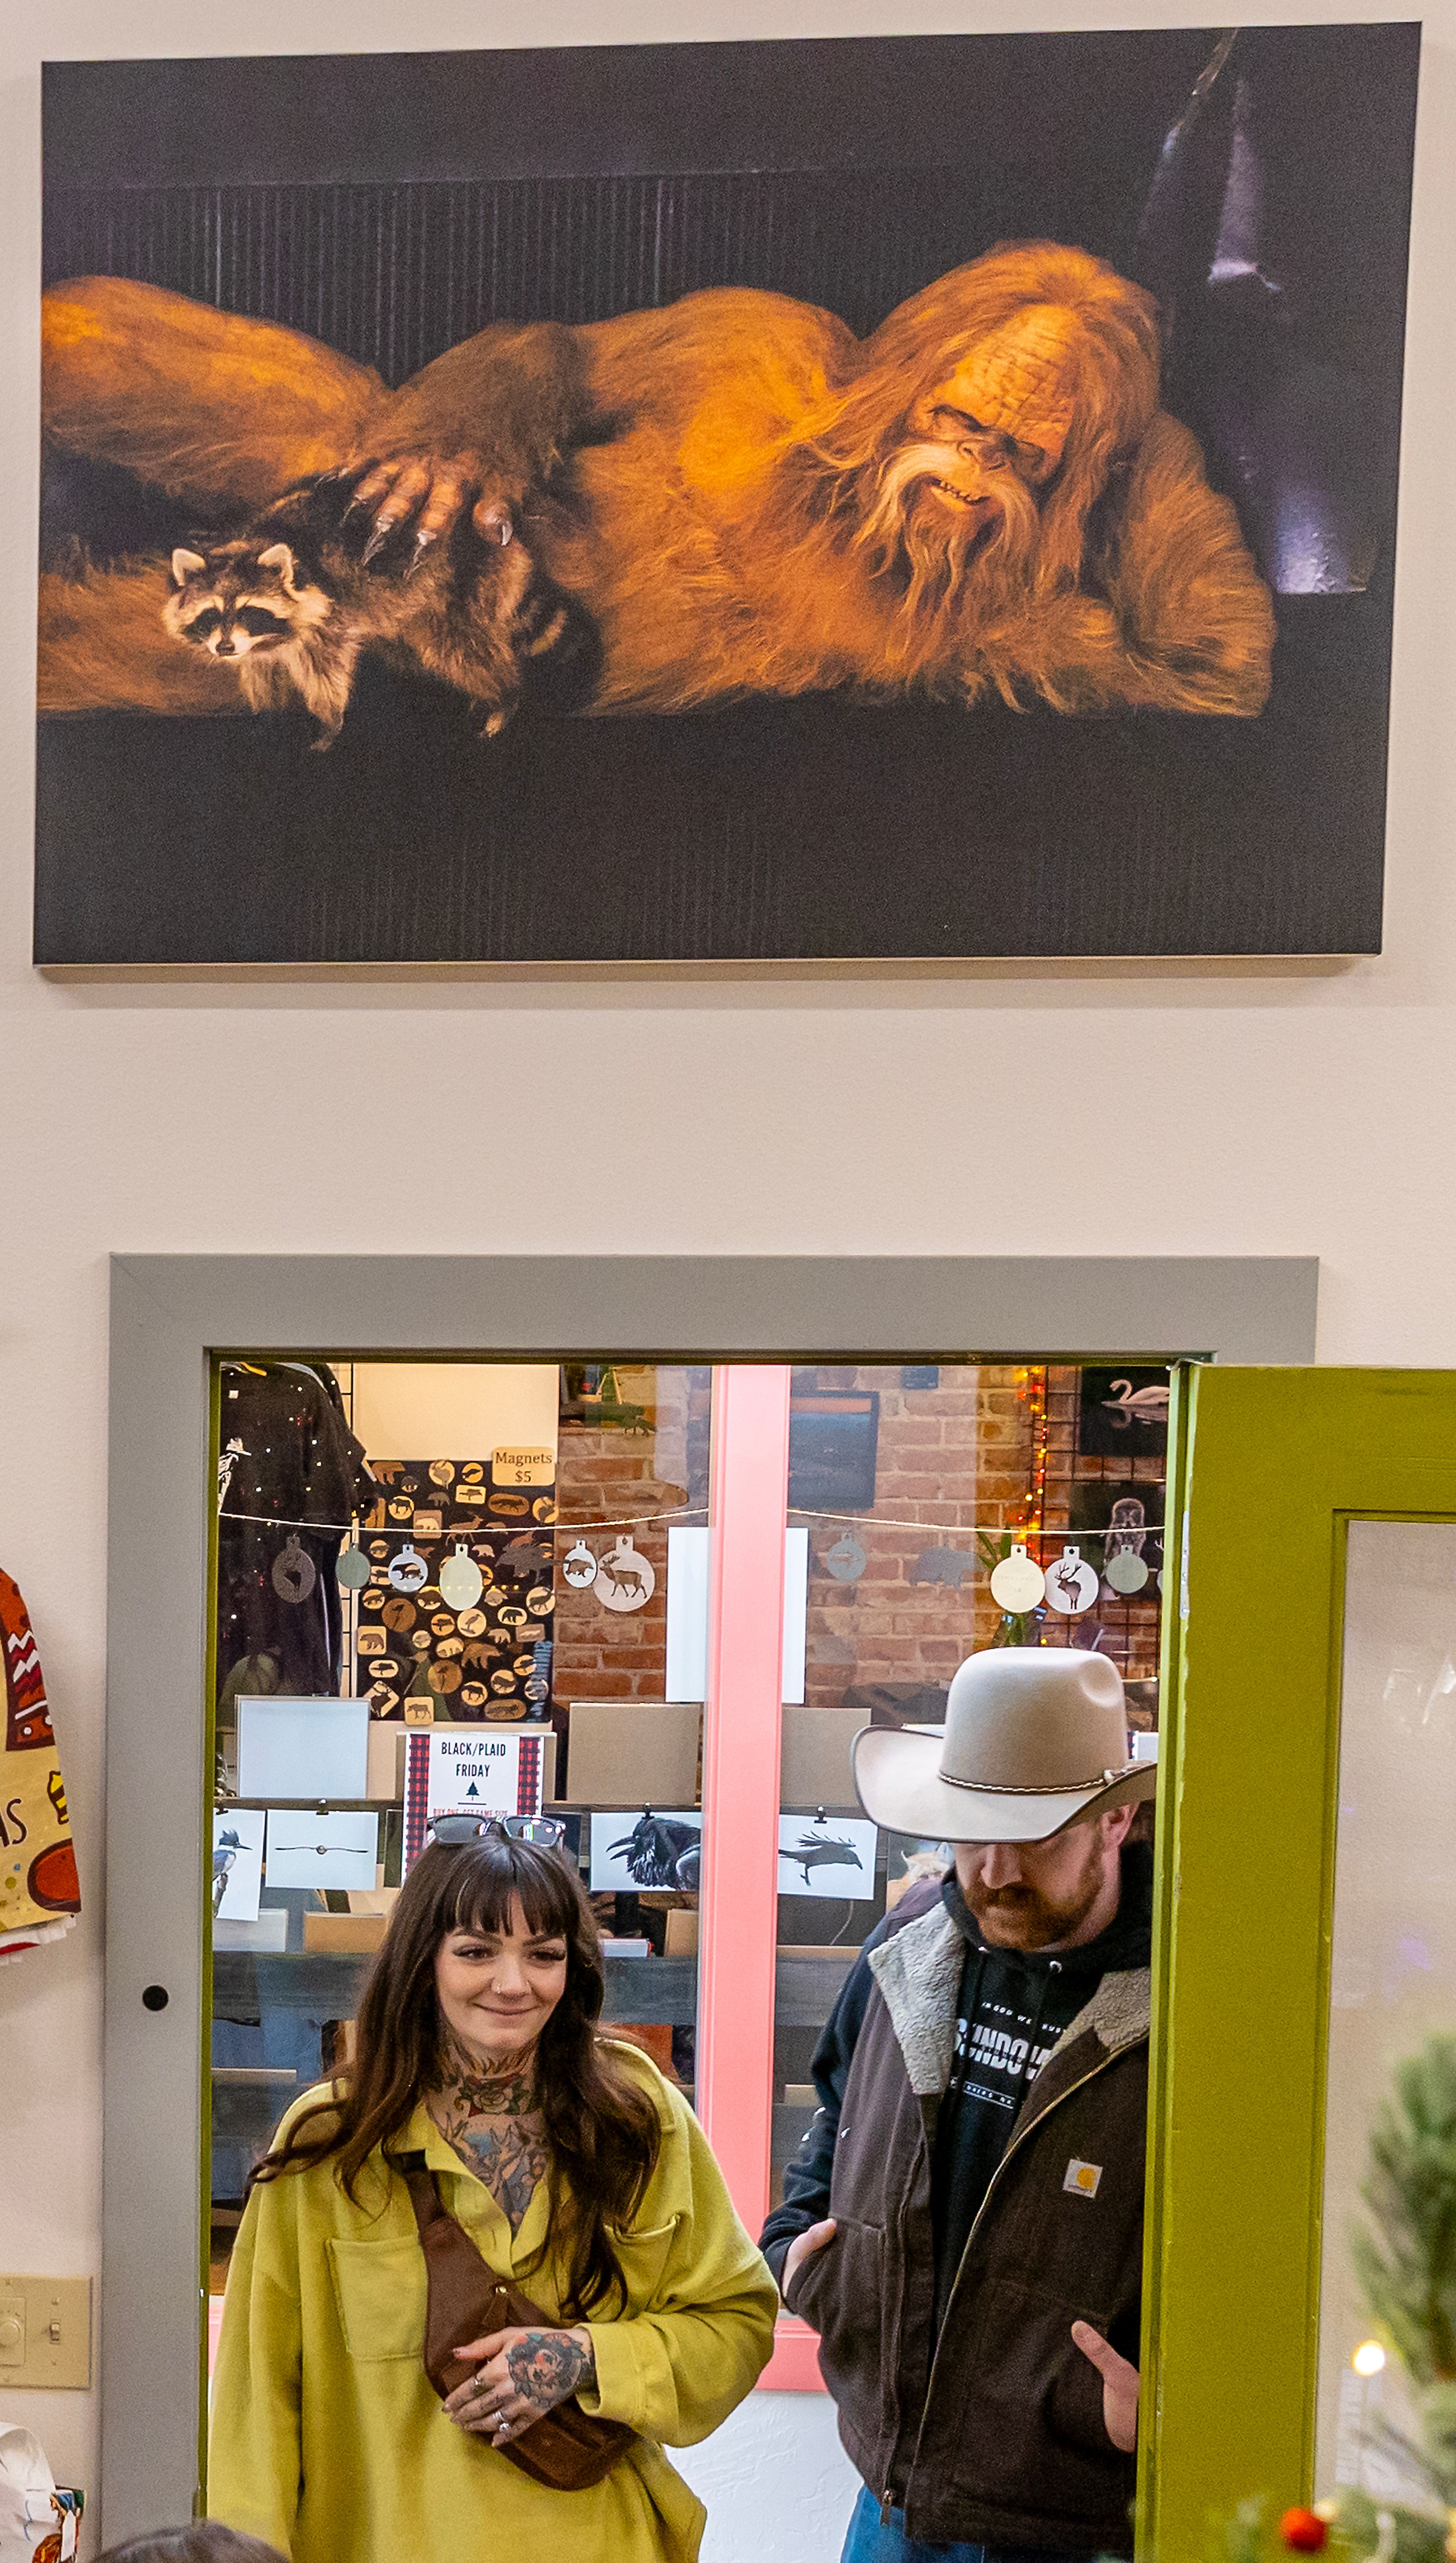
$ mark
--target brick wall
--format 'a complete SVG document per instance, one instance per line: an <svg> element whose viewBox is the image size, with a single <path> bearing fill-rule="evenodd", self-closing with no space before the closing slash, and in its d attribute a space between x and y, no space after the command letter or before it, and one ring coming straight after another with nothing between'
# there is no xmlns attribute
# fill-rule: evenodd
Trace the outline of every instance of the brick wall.
<svg viewBox="0 0 1456 2563"><path fill-rule="evenodd" d="M977 1554L977 1528L1020 1531L1039 1521L1031 1551L1049 1563L1066 1537L1074 1482L1099 1479L1163 1482L1163 1462L1084 1458L1076 1450L1081 1375L1074 1365L943 1365L932 1390L905 1389L898 1366L823 1366L795 1373L804 1388L877 1390L880 1401L874 1516L790 1515L810 1528L807 1698L811 1705L838 1706L851 1684L944 1684L967 1655L990 1643L1001 1617ZM656 1590L645 1609L629 1615L607 1611L593 1587L575 1591L560 1572L566 1553L580 1535L601 1556L616 1534L590 1524L705 1502L710 1397L708 1369L658 1368L654 1430L645 1436L564 1422L559 1451L554 1691L556 1700L661 1698L664 1684L667 1521L637 1523L630 1536L655 1570ZM1125 1602L1105 1594L1087 1620L1072 1624L1048 1613L1043 1635L1048 1644L1086 1643L1093 1623L1102 1626L1102 1647L1132 1679L1156 1675L1161 1606L1155 1589L1149 1598ZM866 1550L866 1571L854 1582L838 1582L823 1564L824 1554L847 1528ZM918 1559L937 1548L961 1551L971 1565L963 1583L911 1580ZM1101 1564L1100 1543L1087 1543L1089 1562Z"/></svg>
<svg viewBox="0 0 1456 2563"><path fill-rule="evenodd" d="M1006 1526L1019 1521L1026 1491L1029 1445L1026 1412L1013 1370L1001 1366L945 1365L934 1390L904 1389L898 1367L819 1368L819 1387L877 1389L880 1401L874 1517L855 1515L848 1522L796 1513L810 1528L807 1699L812 1705L839 1705L847 1686L874 1682L943 1683L977 1644L985 1644L996 1616L979 1569L961 1584L910 1581L917 1561L927 1549L951 1548L975 1559L977 1525ZM824 1554L847 1527L867 1552L866 1570L856 1582L838 1582L823 1564Z"/></svg>
<svg viewBox="0 0 1456 2563"><path fill-rule="evenodd" d="M644 1435L563 1421L560 1432L558 1462L553 1691L560 1710L575 1700L662 1699L665 1674L667 1521L633 1524L632 1544L646 1557L655 1575L655 1590L644 1608L628 1614L607 1610L594 1585L578 1591L564 1578L562 1562L580 1537L601 1557L619 1534L590 1525L611 1519L671 1511L705 1499L710 1399L708 1370L661 1367L657 1368L654 1430ZM681 1516L704 1523L706 1512Z"/></svg>
<svg viewBox="0 0 1456 2563"><path fill-rule="evenodd" d="M1044 1492L1042 1519L1048 1533L1063 1533L1068 1523L1073 1484L1093 1480L1144 1483L1161 1494L1167 1474L1164 1458L1133 1460L1081 1456L1077 1450L1081 1374L1075 1366L1049 1366L1045 1372L1046 1461L1041 1479ZM1154 1580L1143 1595L1126 1601L1105 1590L1085 1622L1061 1621L1049 1613L1044 1634L1047 1643L1087 1643L1090 1621L1100 1622L1103 1633L1101 1651L1110 1654L1128 1679L1147 1679L1158 1676L1162 1600ZM1044 1538L1037 1553L1045 1564L1060 1551L1060 1537ZM1089 1540L1084 1553L1092 1565L1102 1565L1103 1543Z"/></svg>
<svg viewBox="0 0 1456 2563"><path fill-rule="evenodd" d="M1076 1449L1081 1376L1075 1366L942 1365L935 1390L905 1389L898 1367L819 1368L819 1387L876 1389L881 1400L874 1513L841 1520L795 1513L810 1528L807 1699L812 1705L838 1706L850 1685L945 1683L967 1655L990 1644L1001 1617L978 1557L977 1529L1020 1531L1038 1522L1043 1536L1027 1543L1044 1563L1058 1553L1066 1534L1073 1483L1090 1479L1162 1480L1165 1464L1081 1458ZM1127 1603L1106 1594L1085 1621L1072 1624L1048 1613L1043 1635L1047 1644L1086 1643L1094 1623L1102 1627L1102 1647L1132 1679L1156 1674L1160 1612L1156 1588L1151 1599ZM838 1583L823 1563L825 1553L846 1527L866 1550L867 1566L857 1582ZM917 1561L926 1552L946 1548L965 1553L972 1564L964 1581L911 1581ZM1101 1564L1100 1543L1087 1543L1088 1562Z"/></svg>

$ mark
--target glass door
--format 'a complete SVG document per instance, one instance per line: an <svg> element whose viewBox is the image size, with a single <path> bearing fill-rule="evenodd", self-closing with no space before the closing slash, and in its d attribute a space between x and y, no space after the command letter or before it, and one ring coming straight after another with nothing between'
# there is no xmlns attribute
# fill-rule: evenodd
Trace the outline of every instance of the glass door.
<svg viewBox="0 0 1456 2563"><path fill-rule="evenodd" d="M234 1357L219 1362L211 1819L209 2302L214 2335L251 2170L294 2099L348 2066L359 1995L404 1876L439 1815L472 1812L547 1817L588 1886L603 1935L608 2021L694 2095L698 2020L701 1707L668 1678L668 1538L709 1518L711 1370L654 1362L494 1363Z"/></svg>
<svg viewBox="0 0 1456 2563"><path fill-rule="evenodd" d="M1206 1369L1191 1373L1170 1453L1179 1575L1164 1648L1159 1937L1156 1947L1141 2550L1172 2555L1204 2551L1208 2517L1260 2494L1272 2508L1337 2499L1362 2551L1441 2552L1456 2484L1453 2466L1451 2310L1456 2204L1456 1374Z"/></svg>

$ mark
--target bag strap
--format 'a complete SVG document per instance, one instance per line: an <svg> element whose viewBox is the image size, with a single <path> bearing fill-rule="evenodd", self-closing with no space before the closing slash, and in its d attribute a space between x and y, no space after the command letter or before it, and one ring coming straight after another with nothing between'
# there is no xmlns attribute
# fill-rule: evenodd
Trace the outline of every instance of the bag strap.
<svg viewBox="0 0 1456 2563"><path fill-rule="evenodd" d="M430 2250L429 2231L443 2222L456 2223L445 2208L436 2174L428 2166L426 2154L422 2151L389 2155L385 2158L405 2181L415 2216L421 2244L429 2257Z"/></svg>
<svg viewBox="0 0 1456 2563"><path fill-rule="evenodd" d="M511 2280L492 2271L469 2236L445 2206L437 2174L429 2166L424 2151L387 2155L386 2160L399 2172L407 2186L427 2267L442 2251L457 2250L461 2241L479 2261L482 2271L505 2301L511 2323L524 2328L563 2329L560 2316L550 2315Z"/></svg>

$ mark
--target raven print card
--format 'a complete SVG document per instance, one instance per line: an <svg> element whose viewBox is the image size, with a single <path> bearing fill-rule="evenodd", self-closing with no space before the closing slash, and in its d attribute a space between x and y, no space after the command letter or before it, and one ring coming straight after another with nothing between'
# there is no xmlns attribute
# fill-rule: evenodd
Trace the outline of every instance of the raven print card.
<svg viewBox="0 0 1456 2563"><path fill-rule="evenodd" d="M45 79L45 352L36 959L63 966L811 960L1373 951L1379 943L1401 363L1419 28L1340 25L55 65Z"/></svg>

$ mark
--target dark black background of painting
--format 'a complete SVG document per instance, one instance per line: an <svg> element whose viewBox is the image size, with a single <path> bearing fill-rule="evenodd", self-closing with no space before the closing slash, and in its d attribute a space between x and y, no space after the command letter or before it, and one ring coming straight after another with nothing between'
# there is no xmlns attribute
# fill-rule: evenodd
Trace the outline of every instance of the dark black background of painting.
<svg viewBox="0 0 1456 2563"><path fill-rule="evenodd" d="M1281 597L1273 699L1257 721L1134 714L1095 721L917 705L872 712L826 696L667 720L577 720L537 709L482 747L455 696L368 669L337 747L311 755L306 722L83 716L40 724L36 956L41 963L284 962L1349 951L1378 949L1399 383L1418 29L1390 26L1244 30L1241 60L1278 106L1268 219L1296 273L1322 362L1361 376L1374 565L1365 594ZM398 380L495 317L592 319L715 284L759 284L827 305L863 332L921 285L1007 237L1073 240L1138 273L1138 225L1163 141L1214 45L1210 30L52 66L46 72L46 277L123 274L302 327ZM188 532L156 497L51 458L42 544L78 533L101 556ZM1165 395L1199 430L1231 358L1183 296Z"/></svg>

